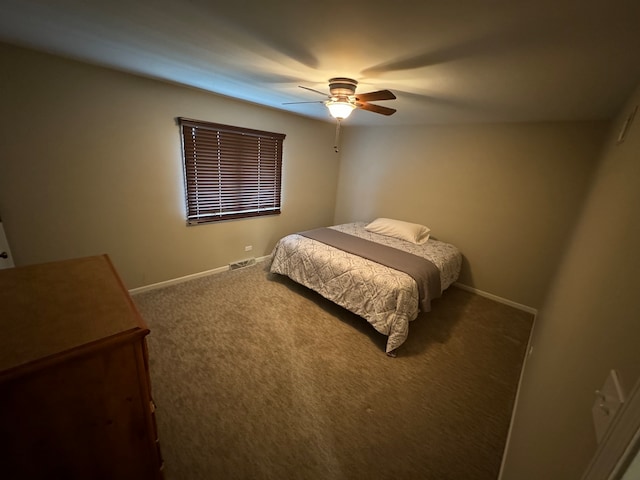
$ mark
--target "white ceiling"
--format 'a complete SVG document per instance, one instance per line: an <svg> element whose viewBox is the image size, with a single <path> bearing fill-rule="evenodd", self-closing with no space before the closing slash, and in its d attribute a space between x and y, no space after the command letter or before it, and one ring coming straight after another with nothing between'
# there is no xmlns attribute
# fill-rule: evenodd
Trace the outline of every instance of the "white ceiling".
<svg viewBox="0 0 640 480"><path fill-rule="evenodd" d="M327 79L339 75L359 80L358 93L390 88L399 99L378 104L399 109L391 118L360 110L345 121L355 125L586 120L609 118L615 114L640 80L640 0L398 0L389 3L376 0L226 0L0 0L0 40L189 86L309 116L330 120L323 104L286 105L282 102L323 100L322 96L297 87L302 85L328 93Z"/></svg>

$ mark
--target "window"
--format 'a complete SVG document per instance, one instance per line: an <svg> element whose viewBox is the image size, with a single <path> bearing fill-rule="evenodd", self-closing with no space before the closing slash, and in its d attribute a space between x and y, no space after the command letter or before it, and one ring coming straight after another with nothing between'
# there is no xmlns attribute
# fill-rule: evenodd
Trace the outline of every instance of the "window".
<svg viewBox="0 0 640 480"><path fill-rule="evenodd" d="M201 121L179 118L182 138L183 162L187 210L187 223L191 225L238 218L280 214L281 188L282 148L285 135Z"/></svg>

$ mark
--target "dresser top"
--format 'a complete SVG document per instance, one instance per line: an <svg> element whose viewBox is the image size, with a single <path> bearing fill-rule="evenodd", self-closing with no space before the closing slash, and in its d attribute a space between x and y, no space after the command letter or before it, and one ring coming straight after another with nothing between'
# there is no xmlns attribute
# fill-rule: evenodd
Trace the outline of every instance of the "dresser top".
<svg viewBox="0 0 640 480"><path fill-rule="evenodd" d="M4 371L46 358L127 332L147 332L147 328L107 256L103 255L64 261L0 270L0 373Z"/></svg>

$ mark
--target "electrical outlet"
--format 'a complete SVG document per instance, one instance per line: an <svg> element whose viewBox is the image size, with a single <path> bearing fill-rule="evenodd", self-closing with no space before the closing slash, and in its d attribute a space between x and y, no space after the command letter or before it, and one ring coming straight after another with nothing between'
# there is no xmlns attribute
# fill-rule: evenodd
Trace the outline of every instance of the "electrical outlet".
<svg viewBox="0 0 640 480"><path fill-rule="evenodd" d="M244 247L244 251L247 252L251 251L253 248L253 246L252 245L248 245Z"/></svg>

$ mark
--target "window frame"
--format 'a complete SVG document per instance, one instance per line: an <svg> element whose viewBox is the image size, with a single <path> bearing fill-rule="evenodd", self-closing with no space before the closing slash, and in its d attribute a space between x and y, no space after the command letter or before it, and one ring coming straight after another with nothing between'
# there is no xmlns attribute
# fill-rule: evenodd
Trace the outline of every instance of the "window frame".
<svg viewBox="0 0 640 480"><path fill-rule="evenodd" d="M241 127L177 117L180 133L187 225L209 224L227 220L275 215L281 214L282 167L283 145L286 135Z"/></svg>

